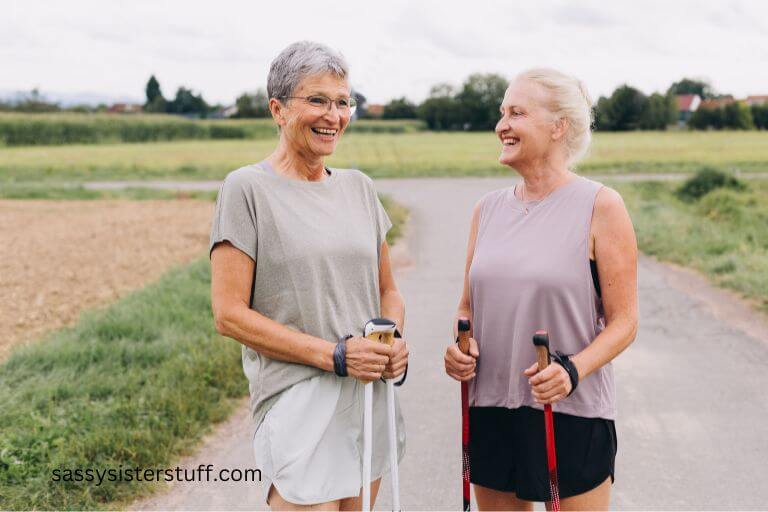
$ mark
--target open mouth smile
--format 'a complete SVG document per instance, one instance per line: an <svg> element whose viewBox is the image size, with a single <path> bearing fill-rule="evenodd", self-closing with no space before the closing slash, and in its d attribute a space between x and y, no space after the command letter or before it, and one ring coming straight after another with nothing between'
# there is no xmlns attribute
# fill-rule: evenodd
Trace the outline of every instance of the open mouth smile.
<svg viewBox="0 0 768 512"><path fill-rule="evenodd" d="M503 138L502 139L502 144L505 146L514 146L518 144L520 140L519 138L513 137L505 137Z"/></svg>
<svg viewBox="0 0 768 512"><path fill-rule="evenodd" d="M324 128L316 127L312 127L311 129L315 134L327 136L334 136L338 133L338 129Z"/></svg>

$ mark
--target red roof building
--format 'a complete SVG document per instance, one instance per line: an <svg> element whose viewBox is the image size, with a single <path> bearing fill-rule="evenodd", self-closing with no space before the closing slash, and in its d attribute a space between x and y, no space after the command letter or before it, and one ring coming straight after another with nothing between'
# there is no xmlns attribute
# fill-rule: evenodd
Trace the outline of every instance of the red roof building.
<svg viewBox="0 0 768 512"><path fill-rule="evenodd" d="M368 104L366 108L367 108L367 113L369 117L377 118L381 118L383 114L384 109L384 105L380 104Z"/></svg>
<svg viewBox="0 0 768 512"><path fill-rule="evenodd" d="M685 125L692 115L699 107L701 103L701 97L697 94L688 94L684 95L677 95L676 98L678 109L678 122L681 127Z"/></svg>
<svg viewBox="0 0 768 512"><path fill-rule="evenodd" d="M732 97L725 97L727 98L708 99L701 102L699 109L704 110L716 110L736 102Z"/></svg>
<svg viewBox="0 0 768 512"><path fill-rule="evenodd" d="M688 94L684 95L677 95L676 98L679 112L695 112L701 104L701 97L696 94Z"/></svg>
<svg viewBox="0 0 768 512"><path fill-rule="evenodd" d="M109 107L108 110L109 113L122 113L120 114L129 113L142 113L143 109L142 105L138 104L134 104L116 103Z"/></svg>

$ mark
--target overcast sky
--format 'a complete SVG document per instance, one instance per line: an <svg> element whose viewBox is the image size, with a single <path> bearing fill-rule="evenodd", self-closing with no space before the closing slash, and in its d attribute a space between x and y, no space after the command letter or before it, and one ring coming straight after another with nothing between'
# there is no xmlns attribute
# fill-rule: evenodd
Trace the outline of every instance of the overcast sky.
<svg viewBox="0 0 768 512"><path fill-rule="evenodd" d="M630 1L585 0L520 2L513 0L413 1L401 0L312 2L303 0L276 1L238 0L195 2L190 0L114 1L0 0L0 91L39 89L65 93L85 92L143 99L145 83L151 73L155 73L167 98L182 84L202 93L208 102L232 103L241 92L264 86L270 62L286 44L300 39L318 40L342 51L350 62L352 85L376 103L404 95L418 102L428 95L431 86L439 82L461 83L472 72L496 72L508 77L530 66L552 66L583 78L594 96L608 94L618 85L626 82L648 93L664 89L683 76L708 78L716 90L742 97L749 94L768 94L768 2L762 0Z"/></svg>

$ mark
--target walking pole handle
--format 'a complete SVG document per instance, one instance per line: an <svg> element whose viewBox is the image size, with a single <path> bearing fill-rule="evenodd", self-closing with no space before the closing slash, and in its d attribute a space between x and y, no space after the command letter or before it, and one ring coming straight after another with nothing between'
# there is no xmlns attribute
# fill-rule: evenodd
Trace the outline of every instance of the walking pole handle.
<svg viewBox="0 0 768 512"><path fill-rule="evenodd" d="M543 330L539 330L534 333L533 342L536 348L538 364L538 371L542 371L548 366L550 361L549 340L547 331Z"/></svg>
<svg viewBox="0 0 768 512"><path fill-rule="evenodd" d="M394 342L394 333L396 328L396 324L394 321L384 318L375 318L366 323L364 330L364 337L369 340L383 343L391 346Z"/></svg>
<svg viewBox="0 0 768 512"><path fill-rule="evenodd" d="M459 348L463 354L468 354L470 347L469 338L470 324L470 320L462 317L458 319L458 340Z"/></svg>

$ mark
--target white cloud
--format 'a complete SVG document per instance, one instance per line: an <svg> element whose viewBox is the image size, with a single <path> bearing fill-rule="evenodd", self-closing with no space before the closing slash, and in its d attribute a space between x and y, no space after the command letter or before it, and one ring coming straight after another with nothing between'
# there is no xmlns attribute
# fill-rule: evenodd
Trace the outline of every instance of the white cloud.
<svg viewBox="0 0 768 512"><path fill-rule="evenodd" d="M472 72L497 72L509 77L526 67L548 65L577 75L586 81L594 96L610 93L615 86L626 82L649 93L685 76L709 77L716 89L739 96L768 92L768 3L755 0L724 3L717 0L614 2L555 0L524 4L507 0L374 2L341 0L328 4L297 0L285 4L232 0L200 4L178 0L159 0L134 2L70 0L66 2L20 0L4 6L0 26L0 90L40 88L59 92L98 91L107 94L140 97L149 74L156 73L167 97L181 84L202 92L209 101L232 102L237 94L264 85L270 61L286 44L299 39L316 39L341 50L351 62L353 84L373 101L382 102L402 94L420 101L438 81L459 84Z"/></svg>

